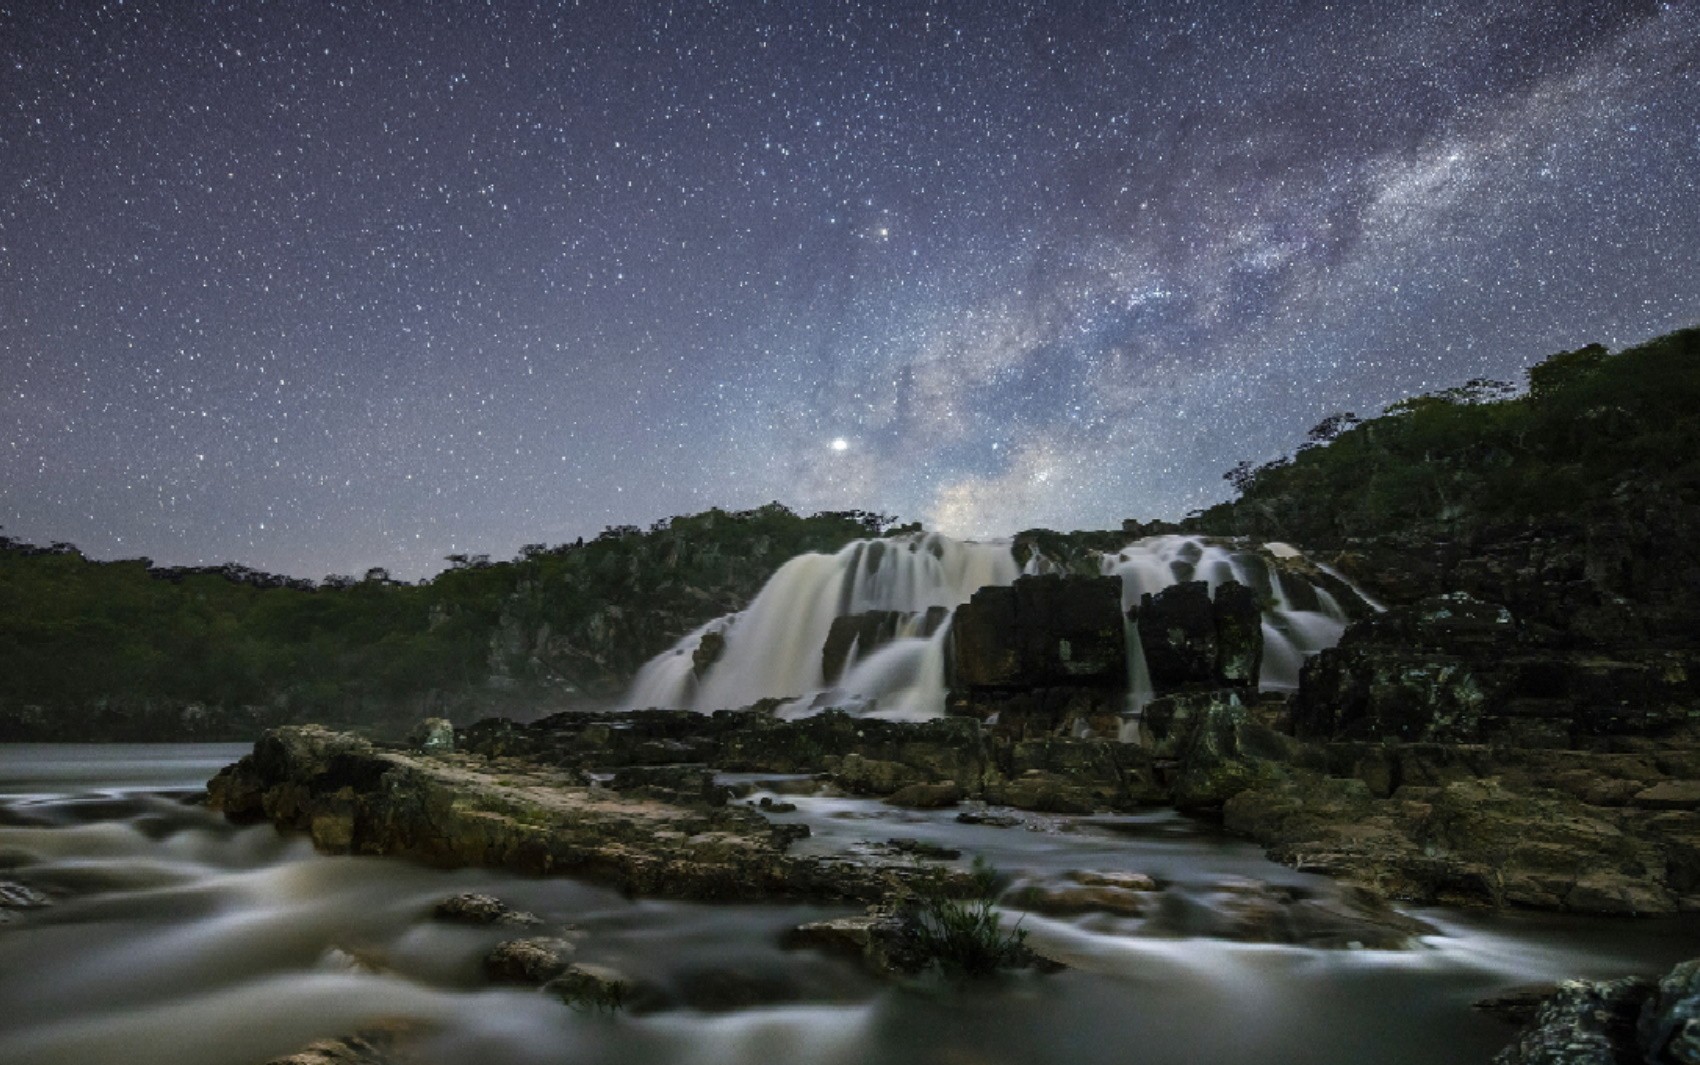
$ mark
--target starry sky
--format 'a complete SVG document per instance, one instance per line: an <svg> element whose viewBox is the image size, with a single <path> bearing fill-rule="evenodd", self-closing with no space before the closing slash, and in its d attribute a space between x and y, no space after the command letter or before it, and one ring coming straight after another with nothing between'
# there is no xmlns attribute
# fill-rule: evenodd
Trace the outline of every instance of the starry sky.
<svg viewBox="0 0 1700 1065"><path fill-rule="evenodd" d="M1616 347L1700 321L1700 4L1571 0L1016 2L379 3L0 0L0 524L10 536L181 565L227 561L308 577L383 565L408 578L435 572L448 552L512 552L709 507L873 508L964 536L1116 525L1124 517L1174 517L1227 496L1223 470L1290 450L1319 419L1484 375L1512 380L1545 355L1596 340Z"/></svg>

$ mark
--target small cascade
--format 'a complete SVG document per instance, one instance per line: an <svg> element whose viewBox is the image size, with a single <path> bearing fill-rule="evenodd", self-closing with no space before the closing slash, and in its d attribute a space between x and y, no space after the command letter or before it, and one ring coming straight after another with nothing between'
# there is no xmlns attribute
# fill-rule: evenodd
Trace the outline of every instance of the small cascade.
<svg viewBox="0 0 1700 1065"><path fill-rule="evenodd" d="M635 680L627 706L711 710L745 706L766 698L795 698L790 713L806 712L825 706L872 709L882 716L931 717L943 712L948 614L984 585L1010 585L1020 574L1008 543L961 542L936 534L908 534L854 542L833 555L809 553L786 562L745 610L707 623L645 666ZM875 646L849 645L838 681L827 683L822 655L836 618L888 611L902 615L890 639ZM712 662L699 652L710 634L723 640L723 649Z"/></svg>
<svg viewBox="0 0 1700 1065"><path fill-rule="evenodd" d="M1145 538L1103 558L1103 573L1122 578L1124 609L1138 605L1143 594L1154 594L1172 585L1191 580L1204 580L1213 596L1218 586L1231 579L1251 588L1263 603L1264 650L1258 686L1263 690L1290 691L1297 687L1299 670L1305 658L1337 643L1349 617L1328 591L1273 566L1262 553L1245 547L1228 546L1178 534ZM1149 677L1142 678L1143 654L1130 655L1134 676L1130 685L1130 700L1137 709L1152 696ZM1268 549L1275 557L1299 558L1298 552L1285 545L1270 545Z"/></svg>

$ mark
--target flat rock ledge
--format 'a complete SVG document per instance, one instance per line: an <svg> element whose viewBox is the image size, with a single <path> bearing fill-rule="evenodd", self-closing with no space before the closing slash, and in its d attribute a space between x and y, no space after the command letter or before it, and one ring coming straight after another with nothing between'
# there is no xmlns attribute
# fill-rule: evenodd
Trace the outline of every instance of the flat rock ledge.
<svg viewBox="0 0 1700 1065"><path fill-rule="evenodd" d="M357 737L308 724L265 732L252 752L209 781L209 806L236 821L265 821L306 832L320 850L331 853L405 856L437 865L501 867L534 874L572 874L606 882L633 894L694 899L750 899L784 897L872 902L920 886L950 892L969 890L966 873L878 857L801 856L785 853L793 837L747 807L680 804L601 788L576 769L550 767L516 759L450 753L424 754L381 749Z"/></svg>

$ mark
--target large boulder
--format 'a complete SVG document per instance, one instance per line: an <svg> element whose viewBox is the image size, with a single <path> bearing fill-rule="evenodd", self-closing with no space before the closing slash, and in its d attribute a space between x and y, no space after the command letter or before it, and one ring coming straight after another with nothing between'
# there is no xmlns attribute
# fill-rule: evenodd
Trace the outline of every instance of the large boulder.
<svg viewBox="0 0 1700 1065"><path fill-rule="evenodd" d="M1533 1022L1521 1032L1516 1041L1493 1058L1493 1065L1627 1065L1644 1060L1635 1050L1635 1025L1640 1010L1650 991L1646 981L1630 978L1604 982L1569 981L1541 1005Z"/></svg>
<svg viewBox="0 0 1700 1065"><path fill-rule="evenodd" d="M1160 692L1192 685L1209 684L1215 675L1217 663L1217 639L1215 614L1206 581L1184 581L1156 593L1143 595L1137 609L1136 624L1149 675L1154 688Z"/></svg>
<svg viewBox="0 0 1700 1065"><path fill-rule="evenodd" d="M1263 652L1262 609L1255 590L1236 581L1226 581L1217 588L1212 605L1216 639L1216 659L1213 678L1220 684L1235 687L1256 688L1260 674Z"/></svg>
<svg viewBox="0 0 1700 1065"><path fill-rule="evenodd" d="M1142 596L1140 604L1129 612L1130 622L1136 627L1149 676L1156 692L1167 692L1199 687L1223 687L1256 688L1263 655L1262 608L1257 591L1232 579L1221 583L1212 597L1206 581L1183 581L1159 592Z"/></svg>
<svg viewBox="0 0 1700 1065"><path fill-rule="evenodd" d="M1121 687L1126 685L1127 667L1119 581L1112 577L1049 574L1019 578L1011 587L983 587L957 611L952 631L952 665L956 688L1016 690L1060 686Z"/></svg>

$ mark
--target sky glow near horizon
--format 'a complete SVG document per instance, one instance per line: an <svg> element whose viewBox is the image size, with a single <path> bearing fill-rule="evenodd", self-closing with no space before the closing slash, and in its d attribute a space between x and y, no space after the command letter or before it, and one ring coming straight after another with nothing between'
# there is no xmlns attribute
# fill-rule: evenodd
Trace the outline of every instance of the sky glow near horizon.
<svg viewBox="0 0 1700 1065"><path fill-rule="evenodd" d="M1512 379L1544 355L1595 340L1617 347L1700 321L1700 13L1694 3L1339 3L795 4L199 5L0 3L0 522L8 535L174 564L231 561L307 577L384 565L409 578L434 571L451 551L495 555L715 506L878 510L968 537L1176 515L1227 496L1223 470L1288 452L1321 417L1484 376Z"/></svg>

